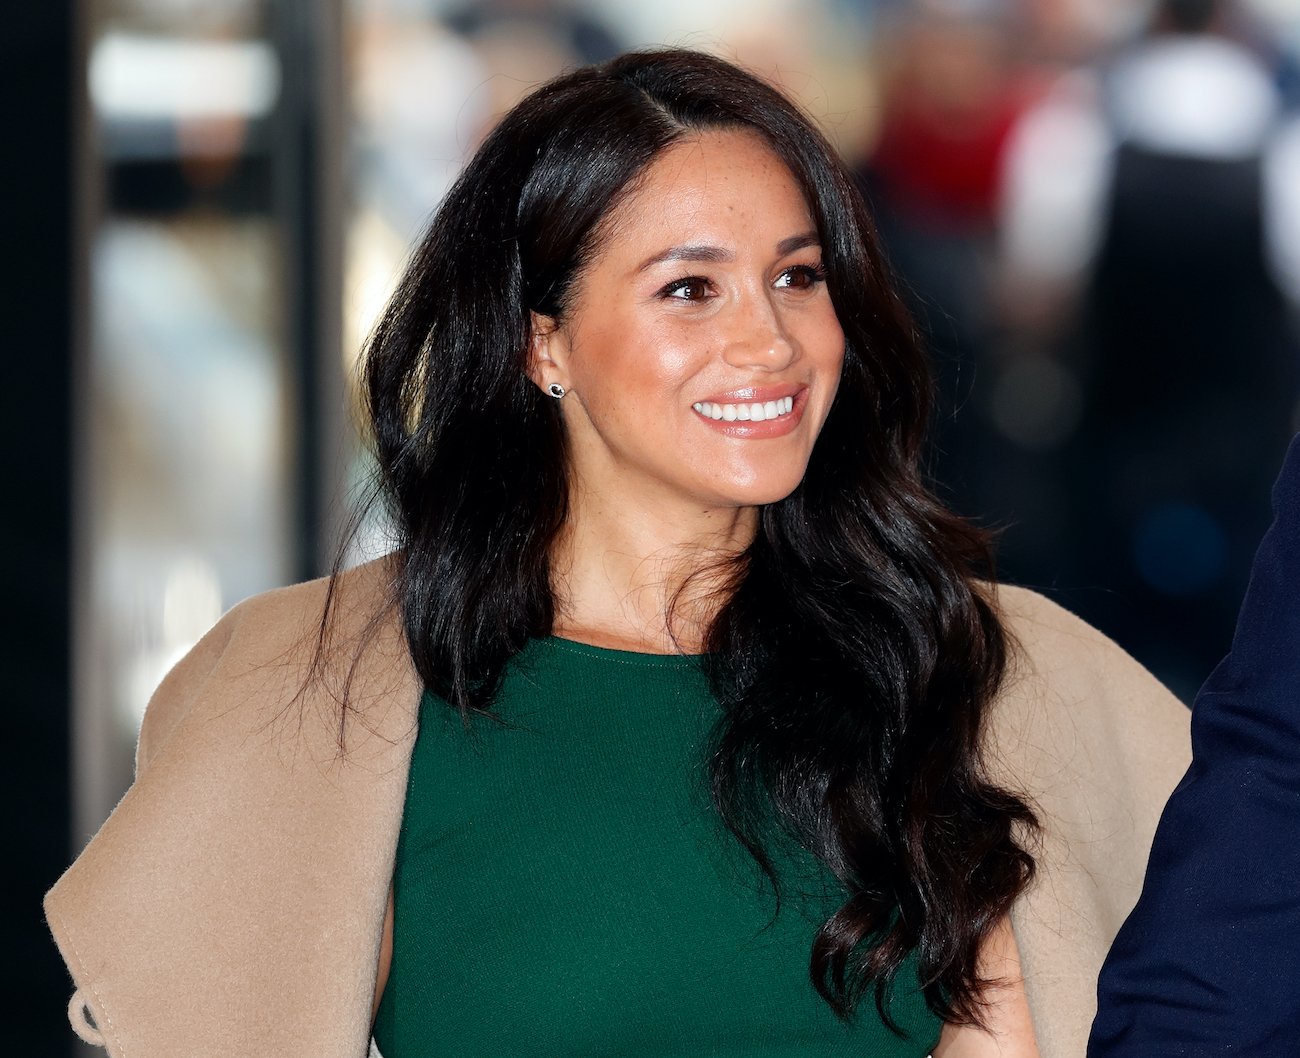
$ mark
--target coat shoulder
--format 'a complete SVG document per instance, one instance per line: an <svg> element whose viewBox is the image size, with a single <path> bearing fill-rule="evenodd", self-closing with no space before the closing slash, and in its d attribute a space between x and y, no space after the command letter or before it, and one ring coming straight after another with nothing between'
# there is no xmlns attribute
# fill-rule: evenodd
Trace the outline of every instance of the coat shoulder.
<svg viewBox="0 0 1300 1058"><path fill-rule="evenodd" d="M1010 640L1011 662L1003 698L1021 699L1027 696L1040 708L1067 707L1077 715L1079 710L1117 710L1166 716L1179 726L1186 727L1187 708L1156 678L1112 639L1068 610L1036 591L1012 585L1000 584L992 587L991 598Z"/></svg>
<svg viewBox="0 0 1300 1058"><path fill-rule="evenodd" d="M1012 910L1039 1047L1044 1055L1082 1055L1095 1006L1096 977L1109 945L1136 900L1160 811L1190 761L1190 711L1123 649L1099 631L1037 592L1000 584L988 592L1012 645L1006 678L989 715L985 741L986 762L997 781L1026 798L1040 824L1031 846L1036 865L1034 881Z"/></svg>
<svg viewBox="0 0 1300 1058"><path fill-rule="evenodd" d="M251 596L232 607L218 624L262 642L267 650L299 638L304 626L319 626L328 605L334 634L355 635L359 627L385 611L392 601L394 558L385 556L344 571L333 577L328 576L273 589Z"/></svg>
<svg viewBox="0 0 1300 1058"><path fill-rule="evenodd" d="M74 1027L114 1055L228 1054L357 1055L365 1050L384 911L402 808L420 690L391 601L389 569L382 563L251 597L230 610L165 678L148 706L137 754L137 778L89 845L45 897L46 918L79 990L71 1008ZM320 1018L321 996L328 997L331 1017Z"/></svg>
<svg viewBox="0 0 1300 1058"><path fill-rule="evenodd" d="M1010 585L997 585L991 597L1010 641L1010 660L1002 688L990 716L989 745L1007 777L1041 803L1059 804L1063 798L1111 789L1129 791L1145 804L1167 795L1190 755L1190 716L1187 707L1123 649L1097 629L1039 593ZM1078 781L1074 788L1061 781L1068 776Z"/></svg>
<svg viewBox="0 0 1300 1058"><path fill-rule="evenodd" d="M405 674L407 657L393 603L393 558L387 555L344 572L259 593L234 605L165 676L146 707L137 746L137 775L197 702L215 686L244 685L244 697L259 697L269 701L285 699L287 688L302 687L315 680L325 689L354 685L360 692L370 681L364 678L376 669Z"/></svg>
<svg viewBox="0 0 1300 1058"><path fill-rule="evenodd" d="M1082 665L1089 671L1096 671L1097 663L1122 670L1145 670L1120 647L1102 632L1054 601L1034 590L1009 584L992 585L992 600L1021 657L1038 665L1049 662L1059 667Z"/></svg>

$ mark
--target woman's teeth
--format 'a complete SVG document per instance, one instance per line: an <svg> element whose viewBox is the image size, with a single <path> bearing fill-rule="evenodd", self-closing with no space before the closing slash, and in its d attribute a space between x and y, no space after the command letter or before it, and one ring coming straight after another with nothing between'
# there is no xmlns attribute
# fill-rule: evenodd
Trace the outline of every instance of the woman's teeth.
<svg viewBox="0 0 1300 1058"><path fill-rule="evenodd" d="M703 416L714 420L735 421L762 421L788 414L793 410L794 396L788 396L777 400L742 404L720 404L709 402L696 402L692 408Z"/></svg>

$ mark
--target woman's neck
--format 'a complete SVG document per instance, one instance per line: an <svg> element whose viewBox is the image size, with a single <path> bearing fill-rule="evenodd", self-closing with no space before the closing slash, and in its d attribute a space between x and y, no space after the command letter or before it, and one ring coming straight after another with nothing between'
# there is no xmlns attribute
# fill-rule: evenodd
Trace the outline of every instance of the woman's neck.
<svg viewBox="0 0 1300 1058"><path fill-rule="evenodd" d="M564 530L551 556L552 580L557 602L554 634L596 645L654 653L697 653L702 649L704 636L721 603L727 580L727 561L744 550L752 540L757 528L757 508L705 509L685 503L616 503L574 488Z"/></svg>

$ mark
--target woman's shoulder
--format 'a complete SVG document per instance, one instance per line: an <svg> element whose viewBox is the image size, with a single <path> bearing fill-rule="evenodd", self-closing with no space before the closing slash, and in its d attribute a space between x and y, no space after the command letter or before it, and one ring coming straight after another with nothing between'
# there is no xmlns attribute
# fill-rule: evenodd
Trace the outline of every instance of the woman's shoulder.
<svg viewBox="0 0 1300 1058"><path fill-rule="evenodd" d="M149 703L137 753L137 778L101 829L45 898L46 917L79 989L70 1010L77 1031L115 1054L354 1053L368 1026L375 958L400 816L419 690L390 604L384 563L257 595L233 607L166 677ZM319 998L330 994L337 1017L318 1018ZM285 929L286 908L302 910L300 927ZM316 650L327 625L326 651Z"/></svg>
<svg viewBox="0 0 1300 1058"><path fill-rule="evenodd" d="M263 714L294 701L338 700L341 693L355 705L376 698L381 687L401 685L408 673L409 660L391 596L391 555L340 573L259 593L234 605L165 676L147 706L137 746L137 773L189 713L206 705L221 713L221 703L234 701L258 703Z"/></svg>
<svg viewBox="0 0 1300 1058"><path fill-rule="evenodd" d="M1144 667L1108 636L1060 605L1034 590L1007 584L984 586L1010 640L1010 664L1000 697L1003 706L1014 705L1039 712L1048 709L1065 709L1080 723L1088 716L1105 716L1139 726L1145 717L1162 726L1187 727L1188 709Z"/></svg>
<svg viewBox="0 0 1300 1058"><path fill-rule="evenodd" d="M1064 664L1079 663L1092 665L1101 660L1123 668L1140 667L1124 650L1102 632L1044 594L1028 588L1005 583L981 585L1021 652L1039 660L1052 656Z"/></svg>
<svg viewBox="0 0 1300 1058"><path fill-rule="evenodd" d="M386 555L335 574L271 589L246 598L231 608L217 625L231 630L238 629L249 635L269 635L268 644L280 644L299 635L304 626L319 624L328 602L333 623L346 634L355 634L357 622L367 622L386 610L391 602L394 556Z"/></svg>
<svg viewBox="0 0 1300 1058"><path fill-rule="evenodd" d="M378 621L390 606L393 556L385 556L336 574L270 589L245 598L227 610L178 667L181 672L201 666L204 658L214 662L232 652L246 653L251 663L270 659L286 651L299 652L306 646L309 632L320 627L328 609L330 634L336 637L356 636L361 629Z"/></svg>
<svg viewBox="0 0 1300 1058"><path fill-rule="evenodd" d="M1061 777L1075 775L1084 791L1104 787L1134 793L1147 802L1158 794L1161 804L1190 758L1190 714L1185 705L1114 641L1058 604L1032 590L999 583L987 589L1009 639L1010 653L1006 676L990 716L990 752L1003 759L1030 792L1055 802L1070 791L1061 789Z"/></svg>
<svg viewBox="0 0 1300 1058"><path fill-rule="evenodd" d="M1190 762L1190 711L1152 675L1107 636L1039 593L1006 584L987 588L1012 646L1003 687L989 712L985 760L997 781L1026 797L1035 811L1041 828L1031 848L1037 862L1034 882L1013 910L1013 920L1042 1054L1082 1054L1095 1005L1095 980L1105 953L1138 894L1156 825L1165 802Z"/></svg>

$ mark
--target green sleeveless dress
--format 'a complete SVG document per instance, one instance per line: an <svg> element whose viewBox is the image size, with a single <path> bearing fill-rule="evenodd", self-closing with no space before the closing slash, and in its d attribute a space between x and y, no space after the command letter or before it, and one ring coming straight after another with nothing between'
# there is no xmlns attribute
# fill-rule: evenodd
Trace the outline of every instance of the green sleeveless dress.
<svg viewBox="0 0 1300 1058"><path fill-rule="evenodd" d="M813 858L795 851L778 859L783 888L780 911L755 866L723 828L708 798L706 756L718 709L695 658L628 653L551 638L532 642L507 669L497 707L503 725L477 718L467 731L456 712L430 693L423 700L394 872L395 914L391 970L373 1033L384 1058L502 1058L506 1056L764 1056L768 1058L924 1058L937 1041L941 1024L924 1006L912 963L899 976L888 1009L906 1036L887 1029L869 998L849 1026L837 1020L809 983L808 960L815 929L840 902L836 882Z"/></svg>

